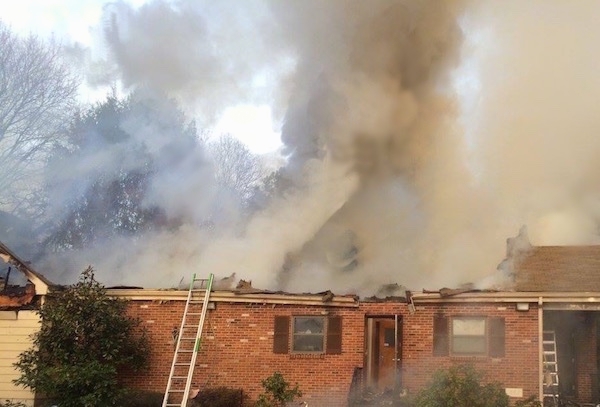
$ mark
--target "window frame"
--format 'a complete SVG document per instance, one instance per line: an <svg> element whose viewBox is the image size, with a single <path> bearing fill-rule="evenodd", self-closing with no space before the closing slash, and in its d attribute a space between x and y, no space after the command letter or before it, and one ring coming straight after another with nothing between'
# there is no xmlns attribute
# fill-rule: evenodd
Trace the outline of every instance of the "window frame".
<svg viewBox="0 0 600 407"><path fill-rule="evenodd" d="M317 315L291 315L290 340L290 348L289 350L291 354L325 354L327 350L327 339L329 327L329 322L327 316ZM323 324L323 328L321 333L317 334L296 333L295 329L296 327L296 320L300 318L320 319ZM295 350L296 338L298 336L321 336L322 342L321 350L310 351L304 350Z"/></svg>
<svg viewBox="0 0 600 407"><path fill-rule="evenodd" d="M489 319L487 316L471 315L458 315L450 317L449 330L449 352L451 356L466 356L485 357L490 355L490 348L489 339L490 341ZM483 335L458 335L454 333L455 326L454 322L459 320L465 321L469 320L476 321L482 321L484 324L483 331ZM459 352L455 351L455 338L470 338L468 337L477 338L483 338L484 347L484 351L475 351Z"/></svg>

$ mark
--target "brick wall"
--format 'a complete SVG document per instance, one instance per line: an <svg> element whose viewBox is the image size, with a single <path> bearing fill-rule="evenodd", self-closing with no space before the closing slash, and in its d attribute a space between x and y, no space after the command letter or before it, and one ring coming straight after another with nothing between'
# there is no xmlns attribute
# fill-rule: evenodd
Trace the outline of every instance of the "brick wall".
<svg viewBox="0 0 600 407"><path fill-rule="evenodd" d="M486 373L486 380L502 382L505 387L523 388L524 397L538 392L538 377L537 310L534 305L528 312L515 312L514 305L474 304L421 305L413 315L409 314L406 304L397 302L362 302L359 308L344 308L315 306L229 303L218 302L215 310L209 311L205 325L203 348L198 358L194 380L200 387L226 386L232 388L242 388L254 399L262 392L261 380L279 370L288 381L299 384L304 394L303 398L312 406L345 406L355 367L363 367L365 351L365 317L399 314L403 318L402 365L403 386L413 393L428 383L434 371L454 364L471 363ZM504 358L472 357L434 357L432 353L433 335L432 319L439 312L449 315L503 316L506 322L506 354ZM123 380L137 388L160 391L165 389L174 349L172 331L179 326L184 306L183 301L131 301L130 313L140 318L149 333L151 344L150 366L147 371L136 374L128 374ZM321 315L325 312L342 318L342 355L298 355L273 353L274 316Z"/></svg>
<svg viewBox="0 0 600 407"><path fill-rule="evenodd" d="M218 302L215 310L209 311L205 324L203 345L197 361L194 380L200 387L226 386L232 388L242 388L254 399L262 392L261 380L279 370L290 383L298 382L306 400L315 406L344 406L347 399L354 368L363 364L363 350L364 314L353 308L331 308L265 304L243 304ZM172 329L180 323L184 305L181 301L164 303L135 301L130 303L131 314L140 318L149 331L152 351L149 371L129 376L124 379L137 388L164 391L169 373L173 351ZM319 315L326 311L329 315L342 316L342 355L298 355L273 353L273 338L274 316Z"/></svg>
<svg viewBox="0 0 600 407"><path fill-rule="evenodd" d="M596 366L597 361L596 356L596 319L590 313L585 314L579 314L579 318L583 320L579 328L574 332L574 336L576 356L576 369L577 373L576 377L577 397L580 402L592 402L592 378L594 378L597 371Z"/></svg>
<svg viewBox="0 0 600 407"><path fill-rule="evenodd" d="M407 315L404 321L403 356L403 385L413 391L426 385L431 379L432 373L439 369L459 364L470 363L478 370L485 373L484 381L499 382L506 388L522 389L524 397L538 394L538 316L537 307L533 304L528 312L516 312L514 304L499 305L495 304L454 304L419 306L413 315ZM453 356L432 356L433 340L433 316L441 314L448 316L481 316L505 318L505 356L500 358Z"/></svg>

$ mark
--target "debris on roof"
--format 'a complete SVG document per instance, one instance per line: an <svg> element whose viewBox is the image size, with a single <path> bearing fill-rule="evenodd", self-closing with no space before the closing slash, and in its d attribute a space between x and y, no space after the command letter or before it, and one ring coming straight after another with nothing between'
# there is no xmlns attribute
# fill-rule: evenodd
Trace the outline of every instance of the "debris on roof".
<svg viewBox="0 0 600 407"><path fill-rule="evenodd" d="M439 290L440 296L445 297L471 292L480 291L480 290L475 289L472 284L468 284L466 285L455 289L447 288L443 288Z"/></svg>

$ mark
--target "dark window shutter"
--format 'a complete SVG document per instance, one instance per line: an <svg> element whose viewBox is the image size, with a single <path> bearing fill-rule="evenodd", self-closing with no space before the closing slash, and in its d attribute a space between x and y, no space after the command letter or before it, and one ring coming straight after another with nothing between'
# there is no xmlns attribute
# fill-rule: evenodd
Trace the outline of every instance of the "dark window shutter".
<svg viewBox="0 0 600 407"><path fill-rule="evenodd" d="M494 357L505 357L505 322L504 318L496 318L489 318L489 345L490 347L489 352L489 356Z"/></svg>
<svg viewBox="0 0 600 407"><path fill-rule="evenodd" d="M342 354L342 316L332 316L328 318L327 334L326 349L327 354Z"/></svg>
<svg viewBox="0 0 600 407"><path fill-rule="evenodd" d="M436 315L433 319L433 356L447 356L449 353L449 333L448 318L440 315Z"/></svg>
<svg viewBox="0 0 600 407"><path fill-rule="evenodd" d="M274 320L274 333L273 352L276 354L284 354L288 353L289 345L290 323L290 316L276 316Z"/></svg>

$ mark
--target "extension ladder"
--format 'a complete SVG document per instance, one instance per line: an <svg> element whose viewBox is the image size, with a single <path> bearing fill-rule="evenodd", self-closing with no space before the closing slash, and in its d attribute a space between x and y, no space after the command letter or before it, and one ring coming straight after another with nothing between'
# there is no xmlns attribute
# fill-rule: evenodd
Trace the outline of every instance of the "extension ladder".
<svg viewBox="0 0 600 407"><path fill-rule="evenodd" d="M210 274L208 279L197 279L194 273L190 286L181 324L175 343L175 350L162 407L187 407L196 360L201 347L203 326L206 317L214 275ZM168 401L173 397L175 401Z"/></svg>
<svg viewBox="0 0 600 407"><path fill-rule="evenodd" d="M558 364L555 331L543 331L542 346L543 344L543 368L544 372L543 389L543 397L556 398L559 392L559 387Z"/></svg>

